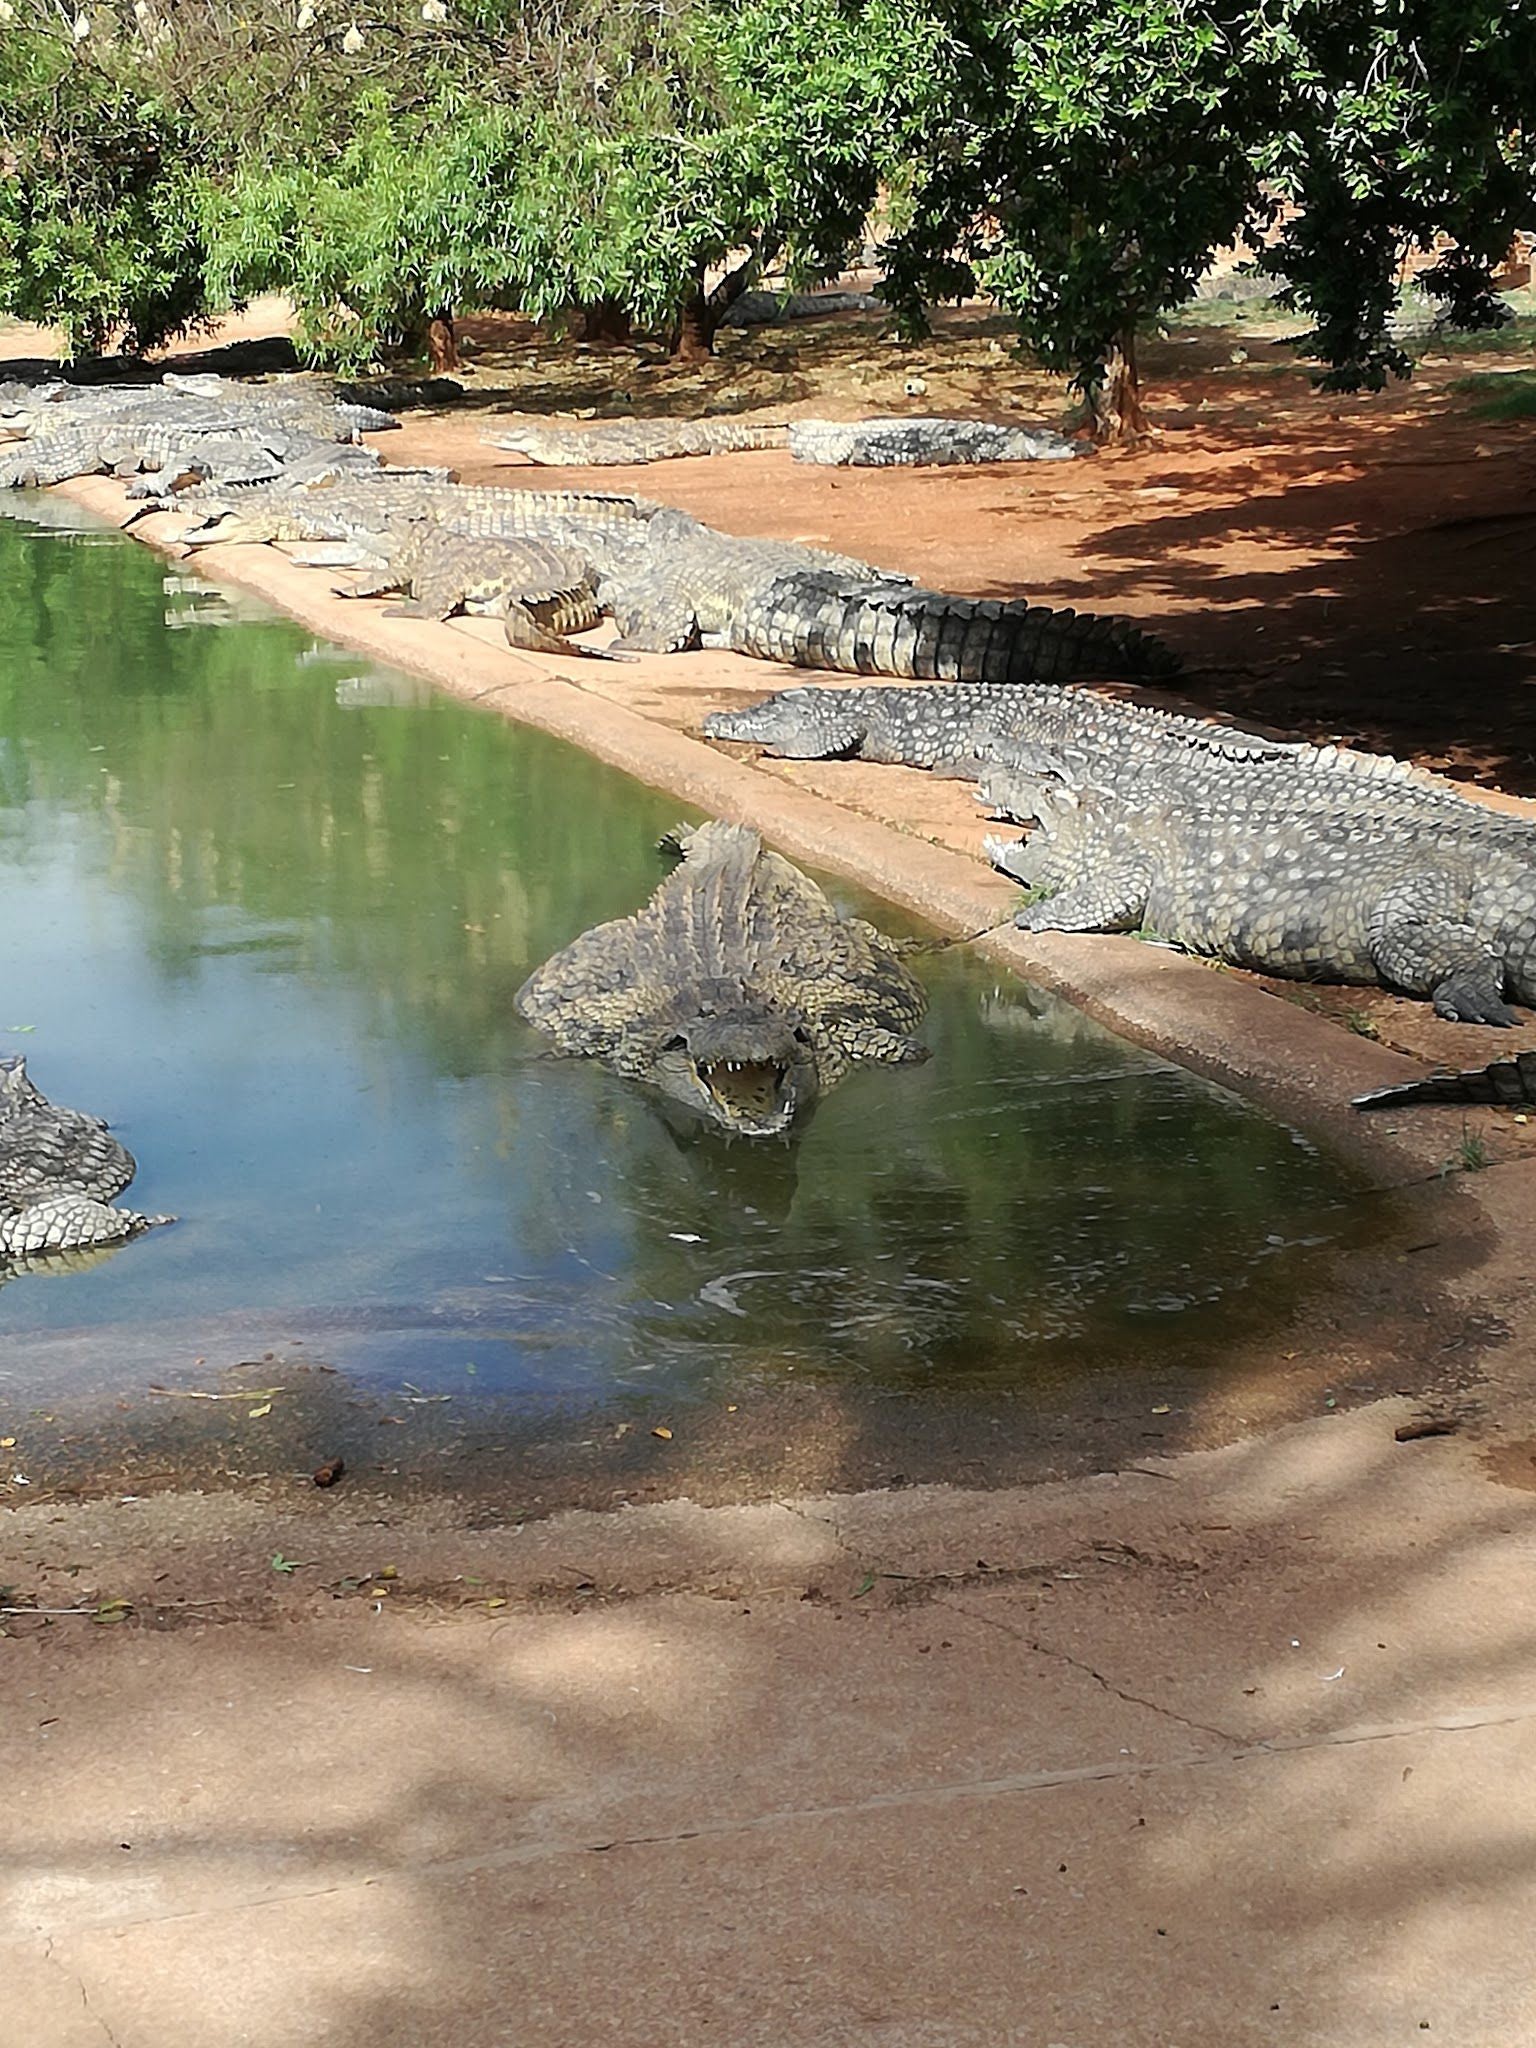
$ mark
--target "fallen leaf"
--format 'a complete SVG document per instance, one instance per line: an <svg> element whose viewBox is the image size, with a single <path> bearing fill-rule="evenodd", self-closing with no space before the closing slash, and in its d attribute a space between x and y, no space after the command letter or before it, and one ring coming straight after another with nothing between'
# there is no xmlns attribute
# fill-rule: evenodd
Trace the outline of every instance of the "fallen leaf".
<svg viewBox="0 0 1536 2048"><path fill-rule="evenodd" d="M7 1449L15 1447L17 1440L14 1436L8 1436L0 1439L0 1449Z"/></svg>
<svg viewBox="0 0 1536 2048"><path fill-rule="evenodd" d="M326 1488L333 1486L343 1477L346 1469L344 1459L338 1456L326 1460L316 1468L312 1475L313 1482L317 1487Z"/></svg>
<svg viewBox="0 0 1536 2048"><path fill-rule="evenodd" d="M852 1597L860 1598L867 1594L873 1587L875 1583L875 1576L874 1572L868 1572L860 1584L856 1589Z"/></svg>
<svg viewBox="0 0 1536 2048"><path fill-rule="evenodd" d="M259 1419L271 1413L273 1404L268 1400L247 1411L247 1419Z"/></svg>
<svg viewBox="0 0 1536 2048"><path fill-rule="evenodd" d="M125 1599L118 1598L104 1602L99 1605L92 1616L94 1622L100 1624L111 1624L120 1622L126 1619L132 1609L132 1603Z"/></svg>
<svg viewBox="0 0 1536 2048"><path fill-rule="evenodd" d="M672 1440L674 1431L669 1427L663 1425L654 1427L651 1432L653 1436L666 1441Z"/></svg>
<svg viewBox="0 0 1536 2048"><path fill-rule="evenodd" d="M286 1558L281 1551L273 1553L270 1561L272 1570L282 1574L291 1574L298 1568L315 1561L295 1560Z"/></svg>
<svg viewBox="0 0 1536 2048"><path fill-rule="evenodd" d="M1171 1412L1170 1404L1164 1404L1154 1405L1150 1412L1155 1415L1165 1415Z"/></svg>

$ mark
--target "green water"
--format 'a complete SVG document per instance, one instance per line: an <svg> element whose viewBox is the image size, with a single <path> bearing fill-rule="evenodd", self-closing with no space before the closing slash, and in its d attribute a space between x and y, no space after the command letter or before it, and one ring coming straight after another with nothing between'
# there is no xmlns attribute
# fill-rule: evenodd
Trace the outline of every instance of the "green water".
<svg viewBox="0 0 1536 2048"><path fill-rule="evenodd" d="M702 1392L791 1371L893 1386L995 1386L1068 1373L1122 1345L1182 1345L1285 1266L1276 1256L1344 1229L1350 1193L1338 1170L1293 1134L954 950L918 963L931 988L928 1066L856 1072L793 1142L751 1147L670 1122L654 1098L586 1063L554 1061L512 1011L512 993L534 965L581 930L642 903L664 871L653 845L680 807L571 749L452 702L177 575L144 549L79 524L52 500L0 524L0 874L5 912L0 1051L22 1050L46 1093L109 1117L141 1161L133 1201L183 1218L81 1273L16 1276L0 1290L0 1386L10 1392L295 1344L377 1383L537 1399L599 1396L644 1385Z"/></svg>

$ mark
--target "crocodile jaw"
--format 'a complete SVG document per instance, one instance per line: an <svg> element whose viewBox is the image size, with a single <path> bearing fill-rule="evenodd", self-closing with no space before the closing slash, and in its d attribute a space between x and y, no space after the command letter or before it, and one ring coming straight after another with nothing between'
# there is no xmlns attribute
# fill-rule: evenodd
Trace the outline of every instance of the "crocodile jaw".
<svg viewBox="0 0 1536 2048"><path fill-rule="evenodd" d="M770 1059L742 1060L721 1059L693 1062L694 1075L708 1100L711 1118L736 1134L754 1137L779 1135L790 1126L799 1105L793 1073L778 1061Z"/></svg>

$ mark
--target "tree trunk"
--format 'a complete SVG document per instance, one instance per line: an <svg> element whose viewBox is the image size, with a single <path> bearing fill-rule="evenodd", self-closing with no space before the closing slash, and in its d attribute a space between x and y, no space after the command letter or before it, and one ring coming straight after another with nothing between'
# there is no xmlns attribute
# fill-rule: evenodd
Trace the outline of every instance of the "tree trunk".
<svg viewBox="0 0 1536 2048"><path fill-rule="evenodd" d="M678 324L672 352L675 359L684 362L701 362L713 356L714 337L719 323L700 284L688 295L679 311Z"/></svg>
<svg viewBox="0 0 1536 2048"><path fill-rule="evenodd" d="M1106 445L1133 446L1149 438L1152 430L1141 401L1134 330L1126 329L1118 335L1107 354L1103 380L1092 388L1089 399L1095 439Z"/></svg>
<svg viewBox="0 0 1536 2048"><path fill-rule="evenodd" d="M577 339L589 345L604 346L626 346L632 340L632 317L628 308L620 301L611 297L604 297L578 306Z"/></svg>
<svg viewBox="0 0 1536 2048"><path fill-rule="evenodd" d="M458 348L455 325L451 309L441 309L429 317L426 330L426 349L433 374L457 372L463 368Z"/></svg>
<svg viewBox="0 0 1536 2048"><path fill-rule="evenodd" d="M687 362L703 361L713 355L716 335L725 315L760 274L761 254L754 249L734 271L728 272L706 295L702 267L696 274L694 286L680 310L672 351L675 359Z"/></svg>

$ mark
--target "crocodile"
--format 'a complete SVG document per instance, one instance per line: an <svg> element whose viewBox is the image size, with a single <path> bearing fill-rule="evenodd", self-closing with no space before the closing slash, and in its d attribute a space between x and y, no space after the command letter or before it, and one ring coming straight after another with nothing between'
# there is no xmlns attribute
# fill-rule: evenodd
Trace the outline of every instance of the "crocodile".
<svg viewBox="0 0 1536 2048"><path fill-rule="evenodd" d="M579 429L533 425L515 428L486 437L489 446L523 455L528 461L545 466L590 466L643 465L658 460L786 446L789 430L784 422L760 424L721 419L696 421L630 420L603 422Z"/></svg>
<svg viewBox="0 0 1536 2048"><path fill-rule="evenodd" d="M664 459L787 447L794 461L825 466L926 466L1071 459L1081 452L1075 443L1049 429L1020 427L974 419L907 417L842 422L810 419L791 422L625 420L598 423L580 429L530 425L487 436L488 444L546 466L641 465Z"/></svg>
<svg viewBox="0 0 1536 2048"><path fill-rule="evenodd" d="M1423 1103L1471 1105L1484 1104L1503 1106L1536 1105L1536 1051L1524 1051L1507 1060L1493 1062L1481 1068L1457 1071L1445 1068L1411 1081L1379 1088L1354 1098L1352 1106L1359 1111Z"/></svg>
<svg viewBox="0 0 1536 2048"><path fill-rule="evenodd" d="M192 547L228 540L354 540L366 554L369 539L412 517L432 518L461 531L526 535L584 554L602 607L618 621L620 650L672 653L706 643L801 666L924 678L1137 677L1167 673L1178 666L1172 652L1125 621L1025 604L951 597L852 558L789 543L723 534L681 512L621 494L395 486L387 473L354 490L192 495L203 517L181 536Z"/></svg>
<svg viewBox="0 0 1536 2048"><path fill-rule="evenodd" d="M1136 679L1173 672L1179 664L1170 650L1123 619L1008 601L970 599L935 591L866 564L788 543L721 534L680 512L662 511L650 520L643 550L600 593L615 611L627 647L670 652L702 640L752 656L808 667L929 680L1000 682L1085 676Z"/></svg>
<svg viewBox="0 0 1536 2048"><path fill-rule="evenodd" d="M900 961L894 944L864 921L839 915L818 887L747 827L717 822L678 830L665 841L683 860L639 912L590 929L534 972L513 998L523 1017L553 1038L559 1055L594 1057L616 1073L645 1082L729 1134L762 1138L786 1132L857 1061L912 1063L929 1055L912 1033L927 1006L923 989Z"/></svg>
<svg viewBox="0 0 1536 2048"><path fill-rule="evenodd" d="M193 387L157 387L55 392L31 404L12 400L0 421L18 440L0 452L0 487L39 487L87 474L165 471L173 482L194 455L216 472L221 465L237 475L275 475L289 462L310 458L327 444L358 444L362 433L398 424L378 409L322 400L307 392L252 393L221 389L210 392L200 379ZM358 448L353 459L363 465L378 460L374 452Z"/></svg>
<svg viewBox="0 0 1536 2048"><path fill-rule="evenodd" d="M577 646L563 635L595 627L602 615L585 558L576 552L522 537L484 537L459 533L433 522L417 522L413 529L391 537L386 564L337 594L360 598L409 589L412 602L392 608L392 615L445 619L460 609L500 617L509 646L556 654L609 659L604 650Z"/></svg>
<svg viewBox="0 0 1536 2048"><path fill-rule="evenodd" d="M964 682L940 687L797 687L778 692L750 706L708 714L702 728L709 737L756 743L777 756L805 759L844 757L942 770L970 777L1006 772L986 765L1007 761L1028 745L1031 771L1056 763L1070 746L1098 738L1115 751L1160 760L1179 750L1208 750L1216 761L1255 755L1291 756L1300 751L1294 744L1253 735L1197 717L1147 709L1082 688L1047 684Z"/></svg>
<svg viewBox="0 0 1536 2048"><path fill-rule="evenodd" d="M728 327L755 327L816 318L839 317L866 312L889 313L889 306L875 294L856 290L839 290L816 292L782 292L766 288L748 288L728 307L722 317L721 325Z"/></svg>
<svg viewBox="0 0 1536 2048"><path fill-rule="evenodd" d="M792 423L786 440L793 460L827 466L928 466L1072 460L1084 452L1080 446L1051 428L1019 426L983 420L934 417L901 417L844 422L808 419Z"/></svg>
<svg viewBox="0 0 1536 2048"><path fill-rule="evenodd" d="M113 1206L113 1199L133 1180L136 1162L100 1119L52 1104L28 1077L24 1055L0 1057L0 1259L10 1261L116 1243L174 1218L148 1215Z"/></svg>
<svg viewBox="0 0 1536 2048"><path fill-rule="evenodd" d="M1039 826L1022 847L1010 849L1010 872L1049 896L1018 911L1015 922L1027 932L1149 929L1168 942L1261 972L1300 979L1379 984L1430 999L1438 1014L1463 1021L1505 1026L1517 1021L1505 998L1536 1003L1536 841L1528 835L1474 837L1429 829L1394 807L1374 815L1365 802L1344 821L1327 815L1297 818L1285 793L1232 816L1196 805L1132 804L1104 792L1072 790L1043 778L1035 805Z"/></svg>
<svg viewBox="0 0 1536 2048"><path fill-rule="evenodd" d="M1497 814L1431 773L1392 757L1269 737L1194 715L1152 708L1076 686L996 685L913 688L804 688L785 691L744 709L711 713L702 724L708 737L757 742L772 753L793 758L844 756L930 768L979 780L979 796L998 816L1031 819L1041 781L1099 790L1133 802L1215 806L1237 819L1248 807L1271 807L1283 793L1294 814L1348 819L1394 813L1461 836L1517 840L1536 832L1536 821ZM1008 867L1008 844L998 841L999 865Z"/></svg>

